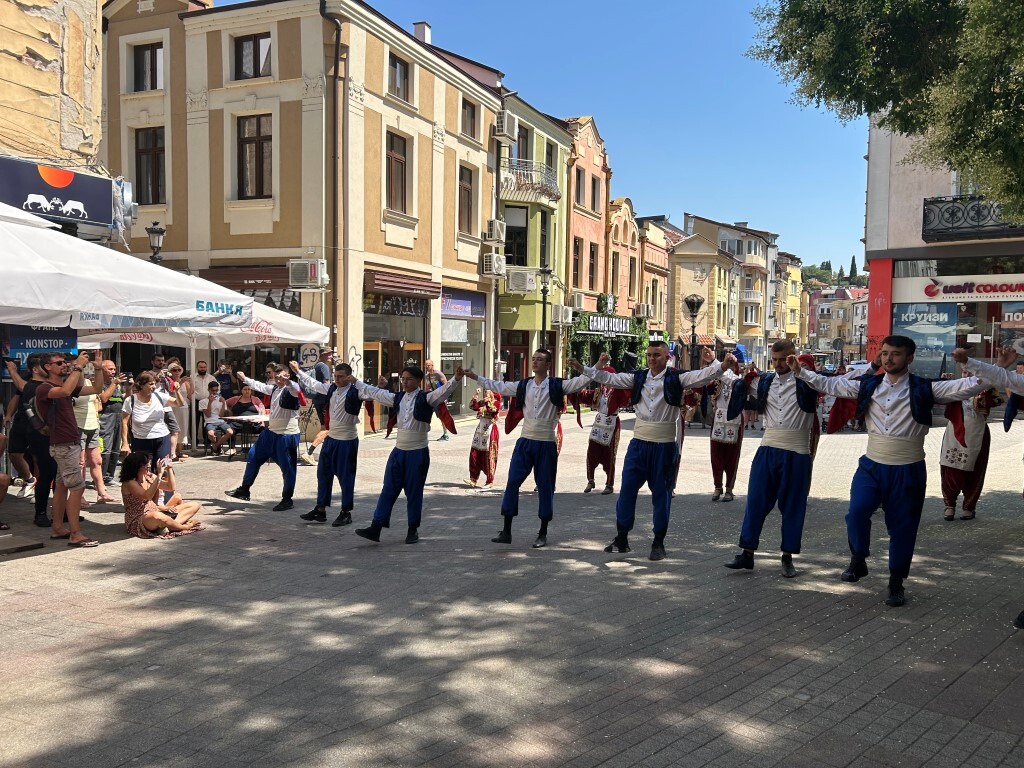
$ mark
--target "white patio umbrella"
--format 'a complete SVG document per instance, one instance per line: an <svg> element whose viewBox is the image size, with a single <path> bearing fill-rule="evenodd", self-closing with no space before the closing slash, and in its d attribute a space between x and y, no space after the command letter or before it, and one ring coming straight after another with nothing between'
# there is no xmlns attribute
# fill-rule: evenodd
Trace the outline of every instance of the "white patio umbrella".
<svg viewBox="0 0 1024 768"><path fill-rule="evenodd" d="M253 299L200 278L184 274L56 231L48 221L0 202L0 323L78 328L157 328L187 326L242 326L251 324Z"/></svg>

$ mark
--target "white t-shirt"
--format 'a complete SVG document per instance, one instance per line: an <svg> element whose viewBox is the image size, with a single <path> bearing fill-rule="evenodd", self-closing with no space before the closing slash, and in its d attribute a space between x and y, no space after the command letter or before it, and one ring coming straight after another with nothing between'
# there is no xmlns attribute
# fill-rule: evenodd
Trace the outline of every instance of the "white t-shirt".
<svg viewBox="0 0 1024 768"><path fill-rule="evenodd" d="M154 392L148 404L143 402L133 395L124 401L124 412L129 414L131 432L134 437L141 439L156 439L169 435L170 431L164 420L164 413L168 409L166 396L158 392Z"/></svg>
<svg viewBox="0 0 1024 768"><path fill-rule="evenodd" d="M206 418L213 419L219 418L225 409L225 399L219 395L215 395L211 405L209 402L209 398L205 398L199 401L198 406L201 412L205 413L206 408L209 403L210 407L210 415Z"/></svg>

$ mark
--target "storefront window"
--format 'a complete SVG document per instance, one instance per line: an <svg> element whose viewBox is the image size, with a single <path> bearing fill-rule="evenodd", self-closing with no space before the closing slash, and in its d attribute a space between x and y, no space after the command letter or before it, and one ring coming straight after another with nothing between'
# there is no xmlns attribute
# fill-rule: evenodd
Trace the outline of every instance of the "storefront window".
<svg viewBox="0 0 1024 768"><path fill-rule="evenodd" d="M990 275L1003 274L1007 275L1024 273L1024 256L1012 256L980 257L963 257L939 259L895 261L894 266L894 278L910 277L920 277L970 275L986 274Z"/></svg>
<svg viewBox="0 0 1024 768"><path fill-rule="evenodd" d="M478 292L447 289L442 290L441 359L434 361L448 378L452 377L459 366L472 369L484 375L491 375L485 356L484 344L486 295ZM466 414L472 393L465 385L454 390L447 404L453 415Z"/></svg>
<svg viewBox="0 0 1024 768"><path fill-rule="evenodd" d="M945 374L955 374L952 352L957 347L958 315L958 303L915 303L915 304L894 304L893 335L905 335L916 342L915 358L911 366L912 372L928 378L939 378Z"/></svg>

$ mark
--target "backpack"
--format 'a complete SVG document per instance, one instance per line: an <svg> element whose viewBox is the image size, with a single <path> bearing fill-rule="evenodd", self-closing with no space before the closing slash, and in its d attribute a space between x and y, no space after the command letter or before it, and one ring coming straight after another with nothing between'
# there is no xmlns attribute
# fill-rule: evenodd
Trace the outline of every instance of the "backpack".
<svg viewBox="0 0 1024 768"><path fill-rule="evenodd" d="M36 402L36 396L34 392L31 397L21 405L28 424L31 429L41 435L49 436L51 426L55 426L56 418L56 410L52 405L48 410L47 419L45 420L39 415Z"/></svg>

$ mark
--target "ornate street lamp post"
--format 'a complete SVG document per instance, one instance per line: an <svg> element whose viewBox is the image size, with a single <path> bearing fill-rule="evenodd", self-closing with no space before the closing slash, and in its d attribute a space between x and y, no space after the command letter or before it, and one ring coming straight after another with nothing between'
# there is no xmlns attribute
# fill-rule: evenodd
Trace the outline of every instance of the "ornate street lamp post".
<svg viewBox="0 0 1024 768"><path fill-rule="evenodd" d="M541 284L542 304L542 313L541 334L540 347L547 348L547 305L549 292L552 276L552 271L545 258L542 262L539 272Z"/></svg>
<svg viewBox="0 0 1024 768"><path fill-rule="evenodd" d="M154 221L151 227L144 228L149 238L152 253L150 257L151 261L158 264L162 262L162 258L161 253L164 236L166 232L165 228L161 227L158 221Z"/></svg>
<svg viewBox="0 0 1024 768"><path fill-rule="evenodd" d="M696 327L697 317L705 300L703 296L696 294L690 294L683 299L684 304L690 316L691 322L690 357L690 366L691 370L695 370L699 367L700 361L699 353L697 349L697 340Z"/></svg>

